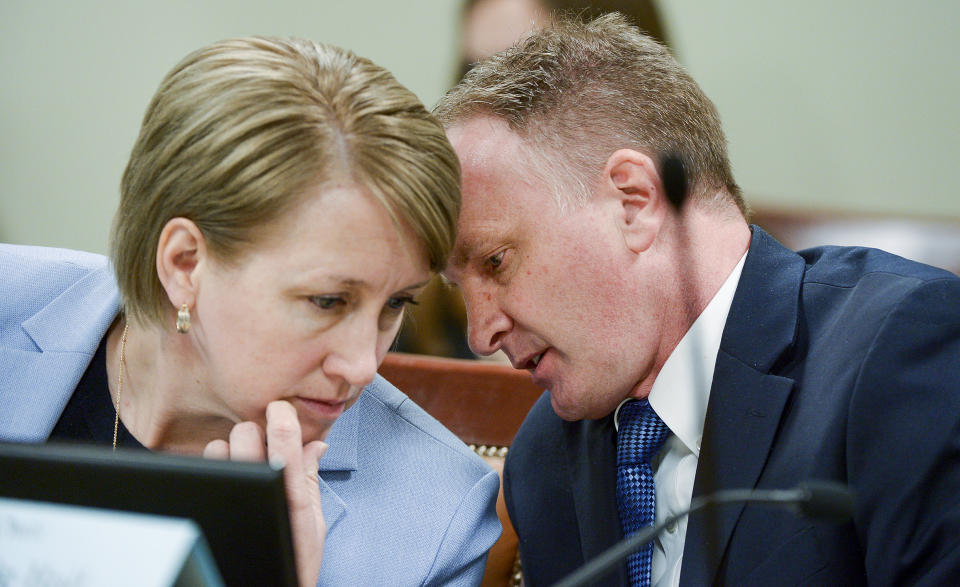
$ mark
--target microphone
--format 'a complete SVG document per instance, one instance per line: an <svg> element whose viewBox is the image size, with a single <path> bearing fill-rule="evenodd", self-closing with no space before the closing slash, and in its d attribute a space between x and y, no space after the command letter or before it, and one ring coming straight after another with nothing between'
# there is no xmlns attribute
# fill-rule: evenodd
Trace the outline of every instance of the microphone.
<svg viewBox="0 0 960 587"><path fill-rule="evenodd" d="M604 575L630 555L659 535L666 527L702 508L729 503L756 503L785 506L806 517L842 522L852 517L854 510L854 495L846 485L832 481L812 480L799 484L795 489L765 490L737 489L720 491L693 499L688 509L668 517L660 523L637 532L611 547L557 583L554 587L572 587L586 585Z"/></svg>

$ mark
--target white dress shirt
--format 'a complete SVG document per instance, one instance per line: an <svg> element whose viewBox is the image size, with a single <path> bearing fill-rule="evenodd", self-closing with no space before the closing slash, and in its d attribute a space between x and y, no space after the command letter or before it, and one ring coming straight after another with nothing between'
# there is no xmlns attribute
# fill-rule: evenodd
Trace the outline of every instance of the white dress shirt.
<svg viewBox="0 0 960 587"><path fill-rule="evenodd" d="M712 379L723 330L746 257L745 253L716 294L670 355L656 379L649 395L650 405L672 432L653 461L656 505L655 523L660 523L669 516L684 510L690 506L700 447ZM683 518L674 526L668 527L654 543L650 584L657 587L678 586L688 518Z"/></svg>

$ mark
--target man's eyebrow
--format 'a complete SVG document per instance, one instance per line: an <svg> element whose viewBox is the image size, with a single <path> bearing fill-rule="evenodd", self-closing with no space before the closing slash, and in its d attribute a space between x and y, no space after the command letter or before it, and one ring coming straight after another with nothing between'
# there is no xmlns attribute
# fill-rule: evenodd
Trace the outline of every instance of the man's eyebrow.
<svg viewBox="0 0 960 587"><path fill-rule="evenodd" d="M501 237L502 226L481 224L473 227L469 234L461 231L457 239L454 247L449 259L459 263L468 263L479 251L488 247L491 242L498 241Z"/></svg>
<svg viewBox="0 0 960 587"><path fill-rule="evenodd" d="M476 242L472 239L467 239L459 238L447 259L447 268L454 270L454 271L463 269L469 264L473 255L475 255L476 247ZM445 274L447 270L445 269L441 274ZM449 277L444 276L444 278L449 280Z"/></svg>
<svg viewBox="0 0 960 587"><path fill-rule="evenodd" d="M470 252L472 248L471 244L459 238L458 241L448 258L448 263L456 265L462 265L468 261L470 257Z"/></svg>
<svg viewBox="0 0 960 587"><path fill-rule="evenodd" d="M469 262L470 257L464 249L459 247L448 257L447 266L457 268L462 267Z"/></svg>
<svg viewBox="0 0 960 587"><path fill-rule="evenodd" d="M475 224L468 233L461 231L458 235L453 249L448 258L448 265L455 269L466 267L485 251L494 247L495 243L500 243L504 238L504 227L500 224L490 221Z"/></svg>

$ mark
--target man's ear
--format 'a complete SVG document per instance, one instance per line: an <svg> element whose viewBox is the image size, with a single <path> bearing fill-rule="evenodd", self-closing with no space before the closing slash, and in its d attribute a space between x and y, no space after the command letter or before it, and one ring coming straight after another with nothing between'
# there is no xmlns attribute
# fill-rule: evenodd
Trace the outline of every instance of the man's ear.
<svg viewBox="0 0 960 587"><path fill-rule="evenodd" d="M621 149L611 154L605 165L602 180L607 193L614 199L617 221L627 246L632 252L639 253L645 251L651 246L664 221L668 203L665 198L659 173L652 159L641 152L630 149Z"/></svg>
<svg viewBox="0 0 960 587"><path fill-rule="evenodd" d="M164 288L171 303L176 309L185 304L192 308L195 302L199 285L199 277L207 259L205 240L202 233L193 221L178 216L168 221L161 231L158 242L156 262L159 280Z"/></svg>

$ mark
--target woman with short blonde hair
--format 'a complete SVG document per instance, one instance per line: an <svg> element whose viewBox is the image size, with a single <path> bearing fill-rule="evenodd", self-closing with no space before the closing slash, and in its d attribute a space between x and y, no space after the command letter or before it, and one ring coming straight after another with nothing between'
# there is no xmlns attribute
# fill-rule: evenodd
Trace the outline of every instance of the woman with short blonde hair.
<svg viewBox="0 0 960 587"><path fill-rule="evenodd" d="M385 70L343 49L296 39L241 38L219 42L190 54L166 76L149 106L125 172L111 240L112 266L104 257L72 251L0 244L0 441L79 441L238 460L283 459L300 584L477 584L481 579L487 551L501 531L495 510L499 477L459 440L375 373L400 328L404 311L446 261L453 241L460 196L458 161L439 123Z"/></svg>

